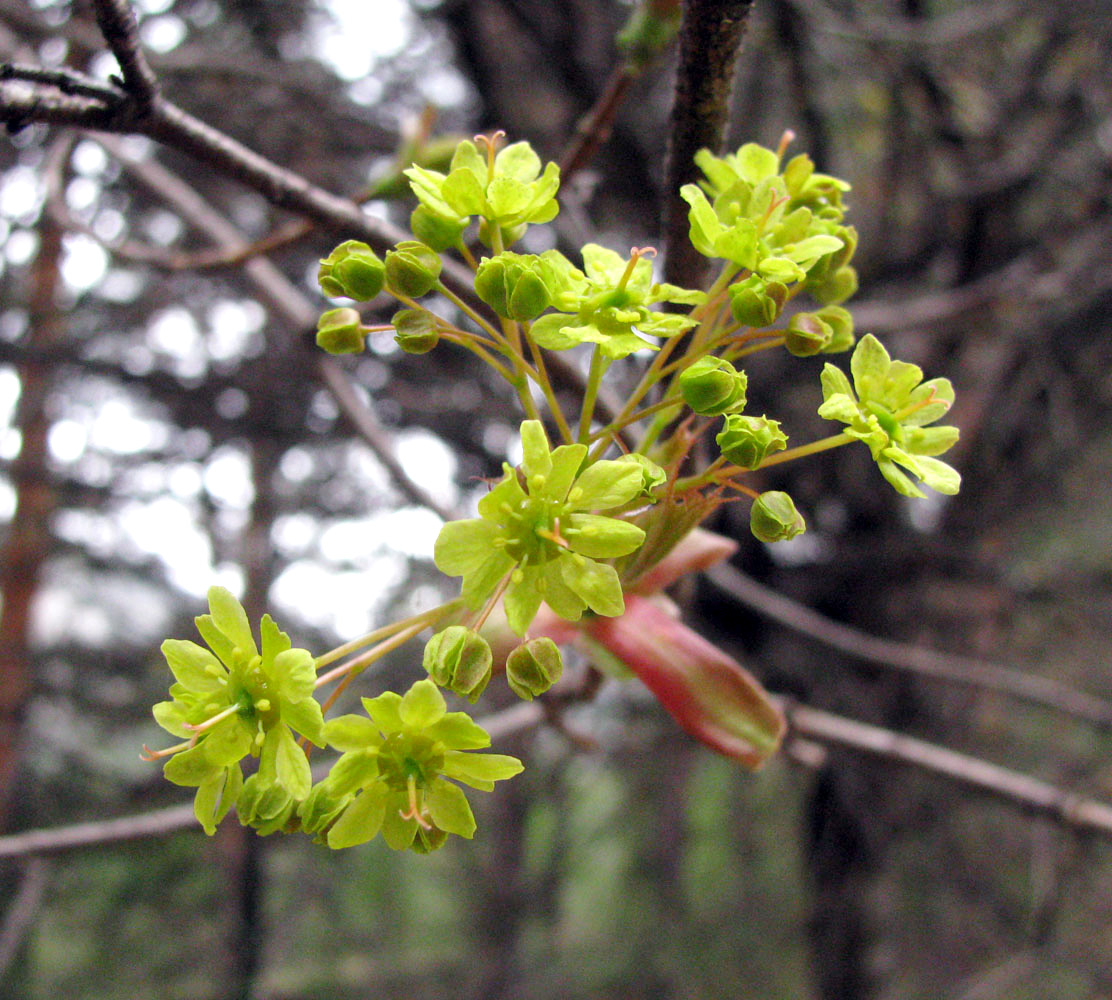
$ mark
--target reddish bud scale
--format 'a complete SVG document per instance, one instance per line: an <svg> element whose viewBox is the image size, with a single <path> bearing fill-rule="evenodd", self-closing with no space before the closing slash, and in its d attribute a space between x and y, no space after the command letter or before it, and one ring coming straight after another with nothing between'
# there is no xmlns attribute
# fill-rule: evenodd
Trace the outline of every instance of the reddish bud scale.
<svg viewBox="0 0 1112 1000"><path fill-rule="evenodd" d="M717 752L734 759L753 770L760 767L779 746L785 731L785 720L757 680L728 655L669 614L653 600L627 594L625 614L617 618L593 618L584 630L625 664L646 685L685 731Z"/></svg>

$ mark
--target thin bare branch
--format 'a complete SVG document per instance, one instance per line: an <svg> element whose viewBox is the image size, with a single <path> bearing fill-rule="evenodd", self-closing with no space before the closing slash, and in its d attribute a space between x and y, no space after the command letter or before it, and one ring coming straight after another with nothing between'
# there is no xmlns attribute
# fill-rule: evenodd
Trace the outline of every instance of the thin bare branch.
<svg viewBox="0 0 1112 1000"><path fill-rule="evenodd" d="M1112 805L1075 794L1053 784L912 737L776 698L789 722L791 738L836 745L894 762L908 764L1005 801L1080 832L1112 836ZM0 837L0 859L62 853L72 850L163 836L184 829L199 830L191 806L180 806L111 820L31 831ZM546 710L542 702L522 703L476 721L497 741L529 730L546 721Z"/></svg>
<svg viewBox="0 0 1112 1000"><path fill-rule="evenodd" d="M123 76L122 83L142 115L159 100L159 84L142 50L138 35L138 24L133 10L127 0L93 0L93 8L98 27L120 66Z"/></svg>
<svg viewBox="0 0 1112 1000"><path fill-rule="evenodd" d="M171 204L193 225L226 250L233 252L248 245L236 228L200 196L195 189L156 162L129 156L122 143L107 137L99 137L102 144L145 184ZM323 382L353 426L393 478L400 491L411 500L432 510L445 520L451 519L451 514L410 477L398 461L387 435L366 403L352 387L346 375L332 358L322 358L317 364ZM268 260L257 256L245 264L244 271L267 302L294 329L310 332L315 326L319 310Z"/></svg>
<svg viewBox="0 0 1112 1000"><path fill-rule="evenodd" d="M921 647L879 638L832 620L766 587L729 565L719 565L705 572L711 582L740 603L785 626L853 657L885 668L910 672L922 677L983 689L1021 699L1105 727L1112 726L1112 702L1080 691L1049 678L972 658L939 652Z"/></svg>
<svg viewBox="0 0 1112 1000"><path fill-rule="evenodd" d="M96 821L49 829L34 830L0 837L0 859L63 853L81 848L98 847L164 836L183 830L200 832L192 805L182 805L105 821ZM519 704L490 716L477 719L477 723L486 729L494 742L527 731L541 724L546 718L545 710L538 701ZM324 775L314 772L315 781Z"/></svg>
<svg viewBox="0 0 1112 1000"><path fill-rule="evenodd" d="M688 0L683 5L675 95L667 156L665 191L669 193L664 206L663 233L665 249L665 280L685 287L700 288L707 263L692 247L688 238L687 208L678 193L682 186L696 179L695 154L704 147L716 152L721 149L733 86L736 59L754 0Z"/></svg>
<svg viewBox="0 0 1112 1000"><path fill-rule="evenodd" d="M782 703L792 733L856 750L884 760L904 763L947 778L963 786L1009 802L1033 814L1044 816L1078 831L1112 836L1112 805L1072 793L1058 786L922 740L804 706Z"/></svg>
<svg viewBox="0 0 1112 1000"><path fill-rule="evenodd" d="M8 904L0 931L0 981L2 981L19 952L39 913L48 883L51 865L44 859L32 857L25 865L16 891Z"/></svg>

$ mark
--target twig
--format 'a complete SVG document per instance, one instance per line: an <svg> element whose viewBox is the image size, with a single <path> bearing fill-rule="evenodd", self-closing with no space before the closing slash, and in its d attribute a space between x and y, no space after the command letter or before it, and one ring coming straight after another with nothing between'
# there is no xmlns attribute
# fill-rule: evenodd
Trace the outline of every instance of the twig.
<svg viewBox="0 0 1112 1000"><path fill-rule="evenodd" d="M6 973L17 956L29 930L33 925L42 903L49 878L51 864L40 858L31 858L26 864L20 878L18 888L8 904L0 931L0 982L4 979Z"/></svg>
<svg viewBox="0 0 1112 1000"><path fill-rule="evenodd" d="M968 657L949 654L876 637L832 620L766 587L729 565L719 565L705 572L711 582L740 603L785 626L851 656L886 668L910 672L920 676L997 692L1047 707L1104 727L1112 727L1112 703L1045 677Z"/></svg>
<svg viewBox="0 0 1112 1000"><path fill-rule="evenodd" d="M192 225L204 232L217 244L231 251L247 245L241 234L227 219L217 212L191 187L156 162L129 157L121 143L108 137L99 137L99 141L144 183L174 206ZM355 429L393 478L401 492L414 502L427 507L447 521L452 515L411 478L397 460L385 432L365 403L353 389L346 375L331 358L321 358L317 366L323 382ZM314 327L318 312L302 293L269 260L255 257L246 263L244 270L271 307L296 329L307 331Z"/></svg>
<svg viewBox="0 0 1112 1000"><path fill-rule="evenodd" d="M34 830L0 837L0 859L62 853L78 849L159 837L183 830L200 831L192 805L182 805L105 821L96 821L46 829ZM544 708L537 702L519 704L490 716L476 720L490 735L493 742L528 730L542 723L545 718Z"/></svg>
<svg viewBox="0 0 1112 1000"><path fill-rule="evenodd" d="M918 739L776 698L790 725L789 737L801 737L857 750L882 759L908 764L1001 799L1079 831L1112 836L1112 805L1077 795L1049 783ZM166 835L184 829L198 830L191 806L180 806L111 820L31 831L0 837L0 858L51 854ZM497 741L533 728L546 720L544 705L536 701L517 705L476 721Z"/></svg>
<svg viewBox="0 0 1112 1000"><path fill-rule="evenodd" d="M700 288L707 263L692 247L688 238L687 208L678 193L683 185L696 179L693 157L704 146L717 153L721 148L733 84L736 59L752 6L752 0L687 0L683 6L675 96L667 155L663 232L665 251L664 280L685 287Z"/></svg>
<svg viewBox="0 0 1112 1000"><path fill-rule="evenodd" d="M160 90L157 79L146 59L138 38L138 24L133 10L126 0L93 0L93 8L98 27L120 66L123 76L122 82L141 114L145 114L159 100Z"/></svg>
<svg viewBox="0 0 1112 1000"><path fill-rule="evenodd" d="M1052 784L922 740L804 706L782 702L791 732L821 741L847 747L885 760L905 763L948 778L962 785L1010 802L1033 814L1045 816L1075 830L1112 836L1112 805L1072 793Z"/></svg>

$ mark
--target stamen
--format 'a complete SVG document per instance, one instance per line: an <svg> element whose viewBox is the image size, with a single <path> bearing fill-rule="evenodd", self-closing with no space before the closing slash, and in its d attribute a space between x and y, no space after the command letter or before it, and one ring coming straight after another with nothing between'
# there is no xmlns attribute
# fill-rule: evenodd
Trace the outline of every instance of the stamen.
<svg viewBox="0 0 1112 1000"><path fill-rule="evenodd" d="M173 755L179 752L190 748L195 745L195 739L191 739L165 749L157 751L151 750L148 745L144 744L140 755L141 759L146 761L151 762Z"/></svg>
<svg viewBox="0 0 1112 1000"><path fill-rule="evenodd" d="M234 704L199 724L194 724L184 723L183 727L197 734L207 731L215 726L225 719L237 713L238 711L238 705Z"/></svg>
<svg viewBox="0 0 1112 1000"><path fill-rule="evenodd" d="M399 810L399 814L403 820L414 819L424 830L433 830L432 824L424 818L420 808L415 776L410 774L407 781L409 805L409 811Z"/></svg>
<svg viewBox="0 0 1112 1000"><path fill-rule="evenodd" d="M777 151L777 155L778 159L782 159L788 147L796 138L796 133L789 129L784 131L780 140Z"/></svg>
<svg viewBox="0 0 1112 1000"><path fill-rule="evenodd" d="M658 251L650 245L645 247L632 247L630 251L631 257L621 278L617 286L617 290L623 290L631 277L638 261L643 257L655 257Z"/></svg>

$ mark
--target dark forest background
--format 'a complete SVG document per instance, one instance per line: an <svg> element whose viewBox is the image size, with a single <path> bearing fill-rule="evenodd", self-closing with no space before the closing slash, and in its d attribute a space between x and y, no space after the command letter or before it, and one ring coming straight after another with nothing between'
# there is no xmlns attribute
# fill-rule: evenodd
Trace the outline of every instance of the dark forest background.
<svg viewBox="0 0 1112 1000"><path fill-rule="evenodd" d="M381 843L338 853L225 825L212 840L191 827L141 839L0 858L0 995L12 998L568 998L791 998L795 1000L1086 1000L1112 996L1112 850L1106 837L1086 836L922 770L803 740L754 777L692 743L633 684L609 686L559 728L532 729L498 746L525 758L527 772L482 803L477 839L426 857L392 854ZM227 248L298 228L300 220L195 158L147 141L30 124L0 143L0 825L4 834L149 813L185 801L137 751L161 740L149 712L169 681L157 644L190 633L209 583L230 584L252 609L270 608L299 645L319 650L447 593L429 557L439 521L426 504L464 510L479 476L496 473L518 418L495 383L450 348L416 359L384 347L323 371L312 344L315 262L347 233L316 224L247 264ZM727 149L751 139L773 147L787 127L823 169L849 179L862 288L852 304L859 330L956 385L962 494L946 501L902 501L852 447L780 470L765 488L787 488L811 517L805 543L774 551L748 537L746 512L723 507L713 527L740 540L735 576L701 581L685 595L690 620L736 654L778 694L1023 771L1078 794L1112 799L1109 722L864 659L770 614L766 591L730 585L752 580L865 634L1000 665L1112 699L1112 335L1112 12L1103 0L1059 4L1024 0L756 0L737 67ZM140 30L166 95L199 118L336 194L358 195L390 172L398 146L431 105L437 134L501 130L558 159L621 60L614 41L631 8L618 0L370 0L140 0ZM591 238L621 251L659 240L674 58L668 54L635 80L604 145L564 190L555 238L565 251ZM0 0L0 60L107 73L114 66L85 2ZM787 413L801 440L819 433L817 371L764 358L750 375L752 412ZM371 211L403 225L411 208L404 191L380 184ZM348 7L371 13L364 38L336 19ZM384 674L411 678L414 664L399 659Z"/></svg>

